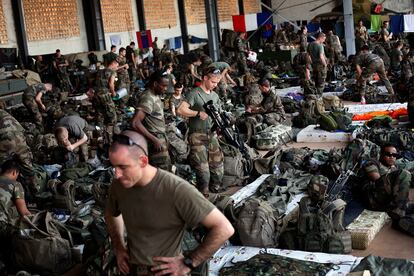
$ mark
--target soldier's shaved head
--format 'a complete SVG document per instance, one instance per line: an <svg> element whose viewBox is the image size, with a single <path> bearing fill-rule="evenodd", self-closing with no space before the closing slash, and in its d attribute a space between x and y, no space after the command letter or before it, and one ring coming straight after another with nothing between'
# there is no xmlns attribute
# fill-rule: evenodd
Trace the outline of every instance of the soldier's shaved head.
<svg viewBox="0 0 414 276"><path fill-rule="evenodd" d="M134 144L132 145L128 145L128 141L126 141L127 143L114 139L114 141L111 146L110 149L111 152L116 152L119 148L121 146L127 146L129 154L135 159L138 159L142 154L144 155L148 155L148 145L146 140L144 136L137 132L132 130L125 130L119 135L128 137Z"/></svg>
<svg viewBox="0 0 414 276"><path fill-rule="evenodd" d="M148 152L148 145L147 141L143 135L135 131L131 130L126 130L121 133L122 134L129 137L134 142L142 147L145 151L146 152Z"/></svg>

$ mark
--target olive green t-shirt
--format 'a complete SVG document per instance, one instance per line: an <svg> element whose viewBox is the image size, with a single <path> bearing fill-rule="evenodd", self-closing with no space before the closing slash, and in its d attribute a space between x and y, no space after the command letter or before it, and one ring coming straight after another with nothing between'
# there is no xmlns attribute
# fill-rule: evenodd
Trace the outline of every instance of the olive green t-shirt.
<svg viewBox="0 0 414 276"><path fill-rule="evenodd" d="M130 253L130 263L141 265L153 265L152 258L156 256L163 256L170 257L179 255L181 252L181 244L185 228L196 226L215 208L196 188L177 176L164 170L158 169L156 175L149 184L143 187L123 188L121 184L115 181L111 184L107 206L107 210L114 216L122 215L125 225L127 233L127 240Z"/></svg>
<svg viewBox="0 0 414 276"><path fill-rule="evenodd" d="M148 89L139 97L139 101L136 108L141 109L146 115L143 124L149 132L154 134L159 133L164 134L166 130L165 124L164 113L164 106L160 96L155 94L152 90Z"/></svg>
<svg viewBox="0 0 414 276"><path fill-rule="evenodd" d="M312 42L308 47L308 51L311 57L313 64L317 64L321 63L320 54L322 53L324 56L324 49L323 45L315 42Z"/></svg>
<svg viewBox="0 0 414 276"><path fill-rule="evenodd" d="M198 111L205 111L203 105L211 100L213 101L215 107L220 110L221 107L219 97L213 90L208 94L199 87L197 87L185 95L184 101L189 104L191 110ZM189 133L206 133L210 132L212 125L212 120L210 117L205 120L203 120L196 116L197 117L189 117Z"/></svg>

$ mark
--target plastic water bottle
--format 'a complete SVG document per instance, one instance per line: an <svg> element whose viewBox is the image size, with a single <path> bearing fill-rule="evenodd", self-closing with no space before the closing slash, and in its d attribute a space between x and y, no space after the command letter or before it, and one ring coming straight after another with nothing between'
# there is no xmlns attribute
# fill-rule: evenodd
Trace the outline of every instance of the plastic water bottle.
<svg viewBox="0 0 414 276"><path fill-rule="evenodd" d="M279 176L281 173L279 168L278 165L275 165L273 168L273 174L277 176Z"/></svg>

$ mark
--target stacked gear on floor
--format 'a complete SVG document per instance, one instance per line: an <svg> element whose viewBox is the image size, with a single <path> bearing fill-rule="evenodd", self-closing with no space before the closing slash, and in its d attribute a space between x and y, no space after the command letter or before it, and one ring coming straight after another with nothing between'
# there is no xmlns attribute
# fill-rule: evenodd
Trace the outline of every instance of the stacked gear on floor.
<svg viewBox="0 0 414 276"><path fill-rule="evenodd" d="M352 114L346 111L348 110L344 108L340 109L341 108L333 108L333 110L328 113L321 114L319 118L319 125L321 129L329 131L334 131L339 130L347 132L352 131L354 128L351 126L352 122Z"/></svg>

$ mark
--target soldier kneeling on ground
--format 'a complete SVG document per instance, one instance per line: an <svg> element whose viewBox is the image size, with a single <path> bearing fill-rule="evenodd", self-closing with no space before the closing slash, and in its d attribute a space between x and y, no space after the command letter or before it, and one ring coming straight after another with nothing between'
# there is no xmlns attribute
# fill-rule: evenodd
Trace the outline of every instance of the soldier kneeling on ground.
<svg viewBox="0 0 414 276"><path fill-rule="evenodd" d="M409 194L411 179L411 175L408 171L397 168L395 164L398 155L396 147L390 144L385 144L381 149L381 154L380 161L374 160L368 161L363 168L364 173L362 186L358 187L358 193L368 209L378 211L387 212L391 218L394 227L414 236L414 202L410 202L409 198Z"/></svg>

